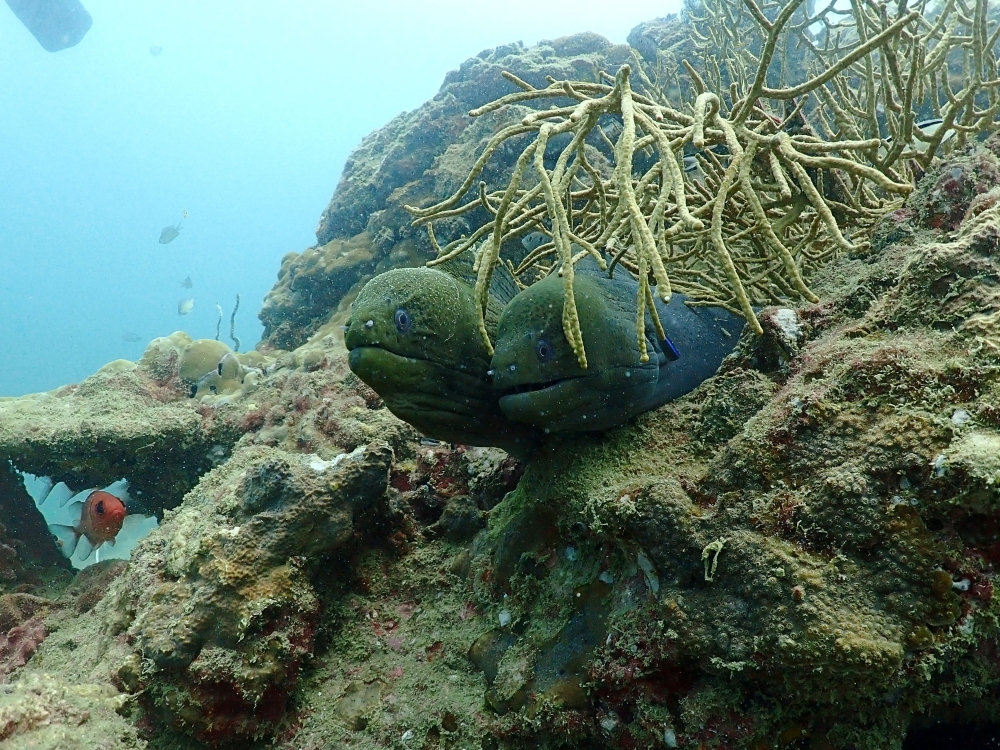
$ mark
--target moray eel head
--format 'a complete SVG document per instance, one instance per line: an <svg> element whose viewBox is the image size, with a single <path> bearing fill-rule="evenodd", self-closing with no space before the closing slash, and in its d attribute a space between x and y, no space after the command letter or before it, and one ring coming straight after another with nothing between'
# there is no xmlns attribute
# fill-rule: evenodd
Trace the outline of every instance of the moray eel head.
<svg viewBox="0 0 1000 750"><path fill-rule="evenodd" d="M471 285L437 268L392 269L373 278L360 292L354 304L345 336L351 370L380 395L389 410L428 436L450 442L501 447L516 455L523 455L534 442L533 431L509 423L500 412L487 373L491 359L477 326Z"/></svg>
<svg viewBox="0 0 1000 750"><path fill-rule="evenodd" d="M391 270L373 278L362 290L353 305L345 340L348 350L374 347L402 357L428 361L460 371L481 373L488 367L489 356L476 328L473 301L468 287L448 274L433 268L408 268Z"/></svg>
<svg viewBox="0 0 1000 750"><path fill-rule="evenodd" d="M546 431L602 429L621 422L622 405L647 400L655 386L657 365L654 351L650 363L641 363L635 332L634 309L629 312L626 295L619 295L595 274L576 273L574 281L574 292L587 354L588 367L581 367L563 331L563 279L554 274L524 290L505 308L500 318L496 348L491 364L494 389L498 392L500 408L509 419L535 426Z"/></svg>

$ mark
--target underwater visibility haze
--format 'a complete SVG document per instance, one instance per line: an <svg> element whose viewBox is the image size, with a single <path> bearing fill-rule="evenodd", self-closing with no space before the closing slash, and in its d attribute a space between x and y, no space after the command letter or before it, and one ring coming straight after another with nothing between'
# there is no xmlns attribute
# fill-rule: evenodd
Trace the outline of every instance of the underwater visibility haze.
<svg viewBox="0 0 1000 750"><path fill-rule="evenodd" d="M0 5L0 84L5 108L0 123L0 259L0 396L14 396L76 382L112 358L137 359L147 341L182 328L197 336L214 336L220 303L227 323L237 292L242 298L237 330L246 347L261 335L256 313L284 254L313 244L317 219L337 183L347 155L367 133L435 94L446 72L481 50L521 38L528 43L589 28L621 42L634 24L671 8L645 0L624 15L610 14L601 3L509 3L501 15L461 3L243 2L129 2L92 0L83 4L95 21L76 46L47 53L10 8ZM177 317L178 301L193 297L198 303L186 318ZM161 231L180 222L186 212L178 237L165 245ZM15 6L63 6L62 0L20 0ZM189 295L180 283L188 277L196 284Z"/></svg>

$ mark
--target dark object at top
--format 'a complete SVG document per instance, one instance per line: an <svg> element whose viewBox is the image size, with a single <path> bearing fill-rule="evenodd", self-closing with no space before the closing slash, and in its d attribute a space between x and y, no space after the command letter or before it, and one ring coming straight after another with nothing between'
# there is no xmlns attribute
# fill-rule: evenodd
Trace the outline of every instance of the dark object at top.
<svg viewBox="0 0 1000 750"><path fill-rule="evenodd" d="M80 42L92 25L92 17L78 0L6 0L8 5L23 24L32 34L46 51L54 52L74 46Z"/></svg>

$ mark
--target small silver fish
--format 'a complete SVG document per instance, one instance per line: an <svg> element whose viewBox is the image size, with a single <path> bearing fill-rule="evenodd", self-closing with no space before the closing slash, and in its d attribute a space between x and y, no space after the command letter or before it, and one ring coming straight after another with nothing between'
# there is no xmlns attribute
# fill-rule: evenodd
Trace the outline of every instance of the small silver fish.
<svg viewBox="0 0 1000 750"><path fill-rule="evenodd" d="M187 210L182 210L182 219L175 225L168 225L162 229L159 239L159 244L167 244L177 238L180 232L181 224L188 216Z"/></svg>
<svg viewBox="0 0 1000 750"><path fill-rule="evenodd" d="M195 298L187 298L179 301L178 303L177 310L179 315L187 315L194 309L195 303Z"/></svg>
<svg viewBox="0 0 1000 750"><path fill-rule="evenodd" d="M551 241L550 236L543 232L539 231L534 231L522 238L521 243L524 248L530 252L534 250L538 247L546 243Z"/></svg>
<svg viewBox="0 0 1000 750"><path fill-rule="evenodd" d="M190 275L180 282L181 286L186 289L191 289L193 286L193 282Z"/></svg>
<svg viewBox="0 0 1000 750"><path fill-rule="evenodd" d="M140 341L142 338L139 334L132 332L124 332L121 337L122 341L133 343Z"/></svg>
<svg viewBox="0 0 1000 750"><path fill-rule="evenodd" d="M159 56L163 52L163 47L158 45L151 45L149 48L149 54L155 57Z"/></svg>
<svg viewBox="0 0 1000 750"><path fill-rule="evenodd" d="M176 225L169 225L163 228L159 237L159 244L168 244L179 236L180 230L180 222Z"/></svg>
<svg viewBox="0 0 1000 750"><path fill-rule="evenodd" d="M932 118L914 123L914 128L920 130L925 137L933 137L943 123L942 118ZM911 148L920 153L926 152L929 144L917 138L915 133L911 140ZM956 131L950 128L942 138L940 146L947 143L956 137ZM880 159L885 158L888 151L885 146L880 146L878 152ZM893 137L890 135L883 140L891 147L893 143Z"/></svg>

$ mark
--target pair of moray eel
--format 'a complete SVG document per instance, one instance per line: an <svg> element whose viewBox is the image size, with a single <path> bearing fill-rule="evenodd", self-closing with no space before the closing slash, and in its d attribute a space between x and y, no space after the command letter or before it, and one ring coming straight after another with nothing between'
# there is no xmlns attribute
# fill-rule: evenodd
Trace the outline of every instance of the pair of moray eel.
<svg viewBox="0 0 1000 750"><path fill-rule="evenodd" d="M475 275L471 263L460 258L434 267L395 269L376 276L364 287L354 303L345 336L351 370L379 394L390 411L430 437L449 442L502 448L518 458L527 458L550 432L605 430L685 394L712 375L735 346L746 321L723 308L687 306L683 295L674 294L668 304L655 300L667 340L660 341L647 311L645 330L649 360L642 364L636 331L638 282L620 268L611 276L588 257L575 266L574 291L589 365L582 369L562 330L563 279L554 273L518 293L516 283L501 265L494 274L484 321L495 351L490 355L478 329L474 300Z"/></svg>

